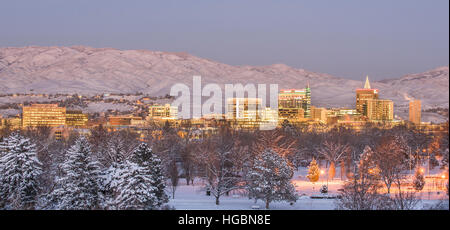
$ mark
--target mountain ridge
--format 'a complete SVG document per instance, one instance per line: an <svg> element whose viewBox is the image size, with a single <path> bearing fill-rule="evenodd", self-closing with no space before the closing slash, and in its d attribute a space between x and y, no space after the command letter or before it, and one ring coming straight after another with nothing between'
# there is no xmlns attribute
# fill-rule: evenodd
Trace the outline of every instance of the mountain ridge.
<svg viewBox="0 0 450 230"><path fill-rule="evenodd" d="M44 47L40 46L29 46L25 47L10 47L0 48L0 90L4 93L73 93L86 94L111 93L128 93L141 92L156 96L168 94L170 87L176 83L183 83L192 86L192 75L202 75L202 84L215 83L222 85L229 83L279 84L279 88L303 88L309 83L312 90L312 104L317 106L330 107L354 107L355 99L355 89L363 87L363 76L361 81L352 80L321 73L291 67L281 63L263 66L234 66L199 57L183 52L170 52L143 50L122 50L114 48L94 48L86 46L73 46L69 47L59 46ZM379 81L371 81L372 87L380 89L380 97L393 100L397 111L401 112L407 109L408 101L413 98L422 100L423 109L441 107L448 108L449 101L448 90L448 66L443 66L425 72L405 75L398 78Z"/></svg>

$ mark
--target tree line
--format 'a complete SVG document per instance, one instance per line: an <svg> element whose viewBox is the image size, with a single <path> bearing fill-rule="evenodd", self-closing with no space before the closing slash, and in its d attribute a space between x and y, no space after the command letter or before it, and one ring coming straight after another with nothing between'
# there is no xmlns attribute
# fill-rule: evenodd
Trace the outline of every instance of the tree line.
<svg viewBox="0 0 450 230"><path fill-rule="evenodd" d="M214 197L216 205L220 205L220 198L233 192L243 193L251 199L264 201L268 209L271 202L284 200L293 203L297 198L294 187L290 182L296 168L306 166L314 159L329 169L329 179L334 179L336 167L340 165L341 177L347 181L341 192L341 198L336 206L345 209L381 209L367 203L367 196L377 197L373 204L380 204L380 190L382 185L390 194L391 186L400 185L404 178L404 171L414 170L429 161L432 167L442 167L448 171L448 132L438 135L429 134L401 125L387 130L379 127L367 127L359 132L337 127L326 131L309 127L284 126L275 130L266 131L256 130L234 130L224 124L214 134L198 136L199 130L192 126L177 128L167 125L154 126L145 131L147 138L143 142L139 134L128 129L109 133L102 125L92 129L90 135L85 137L73 131L64 141L51 139L51 129L47 127L12 132L8 130L0 130L0 181L0 207L15 209L168 209L167 200L176 196L176 190L180 179L184 179L187 185L193 184L196 179L203 180L206 185L204 189ZM397 193L401 201L414 200L411 194ZM394 209L390 206L385 203L384 208Z"/></svg>

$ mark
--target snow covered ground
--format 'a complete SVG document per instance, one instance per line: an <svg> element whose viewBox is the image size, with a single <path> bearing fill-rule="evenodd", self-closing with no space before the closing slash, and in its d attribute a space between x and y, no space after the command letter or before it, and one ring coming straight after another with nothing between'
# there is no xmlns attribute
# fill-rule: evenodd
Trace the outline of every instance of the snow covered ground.
<svg viewBox="0 0 450 230"><path fill-rule="evenodd" d="M253 206L257 205L261 209L265 209L265 203L259 200L255 205L254 200L250 200L243 192L235 191L227 196L225 195L220 198L220 205L215 205L215 198L212 196L207 196L204 188L205 184L201 179L197 179L193 185L186 185L185 179L180 179L175 195L175 199L170 199L169 205L174 207L178 210L251 210ZM307 169L303 167L296 171L292 180L300 199L292 205L287 202L274 202L270 204L270 210L331 210L335 209L335 199L311 199L310 196L320 194L319 190L322 185L327 183L327 180L322 178L317 183L313 184L306 179ZM432 181L427 180L428 187L424 188L423 192L419 193L421 200L418 205L417 209L428 208L438 203L442 199L446 199L448 205L448 198L443 190L432 189ZM336 195L344 182L340 180L339 167L336 170L336 179L328 182L330 195ZM431 172L439 175L439 169Z"/></svg>
<svg viewBox="0 0 450 230"><path fill-rule="evenodd" d="M132 111L133 109L133 107L129 105L122 103L110 103L100 102L96 102L94 103L89 103L87 108L83 109L84 112L92 113L97 112L105 112L109 110L124 111Z"/></svg>

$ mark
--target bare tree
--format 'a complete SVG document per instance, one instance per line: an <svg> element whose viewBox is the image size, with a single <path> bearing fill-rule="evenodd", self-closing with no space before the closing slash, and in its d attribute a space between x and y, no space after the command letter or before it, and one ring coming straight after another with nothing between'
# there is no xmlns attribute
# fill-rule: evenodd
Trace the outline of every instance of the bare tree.
<svg viewBox="0 0 450 230"><path fill-rule="evenodd" d="M384 138L377 146L375 150L373 155L373 159L376 164L379 171L380 176L386 187L389 194L392 183L396 182L397 179L401 174L404 169L404 163L406 156L405 144L403 140L397 136L390 136Z"/></svg>
<svg viewBox="0 0 450 230"><path fill-rule="evenodd" d="M378 175L371 173L370 169L371 169L370 165L365 163L361 162L358 169L354 172L355 176L348 182L344 184L343 188L340 191L340 198L337 200L336 205L337 209L360 210L373 210L380 209L381 206L384 206L381 198L382 198L378 191L381 186L379 180Z"/></svg>
<svg viewBox="0 0 450 230"><path fill-rule="evenodd" d="M344 156L350 152L350 147L346 144L342 144L334 142L329 141L325 141L321 147L317 150L319 154L325 158L329 163L330 161L329 175L329 179L333 179L335 175L335 167L336 163L340 161L343 156Z"/></svg>
<svg viewBox="0 0 450 230"><path fill-rule="evenodd" d="M239 181L239 170L236 164L236 155L233 151L233 147L234 143L231 134L227 132L220 135L218 137L212 138L203 143L200 149L199 163L205 168L205 177L207 184L207 189L210 189L211 193L216 199L216 205L220 205L220 197L225 194L233 190L240 188Z"/></svg>
<svg viewBox="0 0 450 230"><path fill-rule="evenodd" d="M177 165L175 160L172 160L169 166L169 170L168 171L170 179L171 184L170 185L172 192L172 197L174 200L175 196L175 192L178 185L179 178L179 174Z"/></svg>

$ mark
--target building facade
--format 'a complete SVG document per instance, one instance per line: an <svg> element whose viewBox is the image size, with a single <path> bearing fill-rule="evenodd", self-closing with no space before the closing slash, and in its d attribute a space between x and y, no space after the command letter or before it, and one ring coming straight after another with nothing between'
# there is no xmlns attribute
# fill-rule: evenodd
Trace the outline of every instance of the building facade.
<svg viewBox="0 0 450 230"><path fill-rule="evenodd" d="M366 101L367 114L367 118L371 121L392 121L393 119L393 115L394 105L393 101L389 100L374 99L370 99Z"/></svg>
<svg viewBox="0 0 450 230"><path fill-rule="evenodd" d="M319 121L325 123L327 122L327 113L328 113L327 109L323 108L318 108L314 106L311 106L311 118L314 120Z"/></svg>
<svg viewBox="0 0 450 230"><path fill-rule="evenodd" d="M379 93L378 89L371 89L370 83L368 77L367 75L365 84L363 89L357 89L356 92L356 111L362 115L367 117L368 115L367 104L367 100L379 99Z"/></svg>
<svg viewBox="0 0 450 230"><path fill-rule="evenodd" d="M88 116L87 114L83 114L82 111L76 110L67 110L66 113L66 124L67 126L76 127L83 127L87 125L88 121Z"/></svg>
<svg viewBox="0 0 450 230"><path fill-rule="evenodd" d="M260 114L262 107L262 99L258 98L228 98L227 101L227 108L226 119L231 120L256 120L260 119Z"/></svg>
<svg viewBox="0 0 450 230"><path fill-rule="evenodd" d="M409 102L409 121L417 125L419 125L421 122L421 101L419 100L413 100Z"/></svg>
<svg viewBox="0 0 450 230"><path fill-rule="evenodd" d="M45 126L54 127L61 126L66 124L66 107L60 107L56 104L34 104L30 106L24 106L22 113L22 125L24 128L29 127L34 127Z"/></svg>
<svg viewBox="0 0 450 230"><path fill-rule="evenodd" d="M302 118L311 118L311 91L309 85L304 89L286 89L280 90L278 97L279 118L283 120L296 121Z"/></svg>
<svg viewBox="0 0 450 230"><path fill-rule="evenodd" d="M151 119L159 119L170 120L174 120L178 118L178 108L169 104L164 104L166 105L153 105L149 106L149 113L148 118Z"/></svg>

